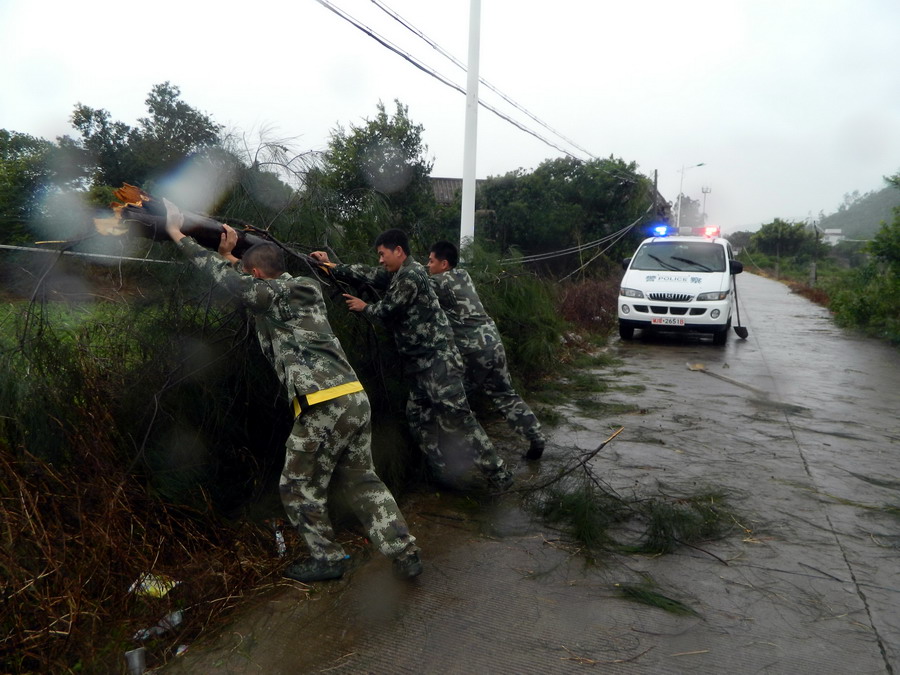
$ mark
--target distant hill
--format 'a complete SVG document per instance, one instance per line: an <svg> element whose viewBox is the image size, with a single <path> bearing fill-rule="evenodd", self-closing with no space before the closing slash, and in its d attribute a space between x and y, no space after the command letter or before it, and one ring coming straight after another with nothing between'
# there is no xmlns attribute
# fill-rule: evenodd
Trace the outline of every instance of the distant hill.
<svg viewBox="0 0 900 675"><path fill-rule="evenodd" d="M900 189L893 187L887 187L879 191L874 191L861 196L845 196L845 203L834 213L823 217L817 225L822 229L841 229L844 237L848 239L870 239L880 230L882 222L891 223L894 218L894 208L900 207Z"/></svg>

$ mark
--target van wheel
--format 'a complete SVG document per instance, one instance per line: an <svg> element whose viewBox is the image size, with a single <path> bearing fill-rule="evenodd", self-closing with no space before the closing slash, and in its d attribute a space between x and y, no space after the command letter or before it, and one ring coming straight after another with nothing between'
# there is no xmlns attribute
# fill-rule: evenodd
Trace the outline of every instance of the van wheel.
<svg viewBox="0 0 900 675"><path fill-rule="evenodd" d="M629 340L633 339L634 334L634 330L635 330L633 326L627 326L620 323L619 326L619 335L622 340Z"/></svg>
<svg viewBox="0 0 900 675"><path fill-rule="evenodd" d="M730 321L726 326L724 330L713 334L713 344L718 346L722 346L726 344L730 330Z"/></svg>

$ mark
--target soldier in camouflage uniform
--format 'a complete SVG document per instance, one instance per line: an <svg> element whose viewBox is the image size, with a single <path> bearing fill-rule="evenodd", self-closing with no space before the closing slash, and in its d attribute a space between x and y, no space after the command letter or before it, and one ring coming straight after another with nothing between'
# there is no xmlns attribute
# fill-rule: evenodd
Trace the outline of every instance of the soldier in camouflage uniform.
<svg viewBox="0 0 900 675"><path fill-rule="evenodd" d="M341 486L369 536L383 554L393 559L395 576L411 579L422 571L418 548L392 495L374 471L371 453L370 403L329 324L319 282L311 278L293 277L284 271L283 253L275 244L259 244L247 250L241 262L231 254L237 241L236 232L226 225L217 256L181 233L182 213L167 201L167 231L192 263L209 274L253 313L260 345L276 371L294 405L295 423L286 443L286 459L279 485L282 501L290 522L296 527L309 548L311 559L288 566L284 576L305 582L341 577L348 557L336 539L328 514L327 491L332 478Z"/></svg>
<svg viewBox="0 0 900 675"><path fill-rule="evenodd" d="M465 374L464 381L467 395L475 391L482 391L505 417L510 427L526 439L530 445L525 457L531 460L540 459L546 442L537 419L529 407L515 391L507 367L507 357L497 326L485 310L468 272L457 267L459 257L456 245L442 240L431 247L428 264L429 279L448 318L454 335L454 340L464 362Z"/></svg>
<svg viewBox="0 0 900 675"><path fill-rule="evenodd" d="M393 334L410 387L406 413L411 431L425 454L436 480L452 487L466 487L469 470L474 464L495 488L505 489L512 483L512 477L484 431L471 412L464 390L462 361L454 345L448 321L438 302L423 266L409 257L408 239L403 231L392 229L382 233L374 242L383 269L362 265L335 265L329 269L336 277L357 284L365 283L386 291L382 301L370 304L352 295L344 294L349 309L381 322ZM326 252L317 251L311 256L324 263L329 262Z"/></svg>

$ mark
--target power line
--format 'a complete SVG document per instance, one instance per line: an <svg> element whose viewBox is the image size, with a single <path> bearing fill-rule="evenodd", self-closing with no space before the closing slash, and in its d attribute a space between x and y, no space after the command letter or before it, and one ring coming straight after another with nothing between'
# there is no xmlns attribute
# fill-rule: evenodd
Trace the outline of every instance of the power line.
<svg viewBox="0 0 900 675"><path fill-rule="evenodd" d="M77 252L66 250L37 248L9 245L0 245L0 249L13 250L29 252L38 252L48 254L66 255L80 257L86 257L127 261L156 263L167 264L173 264L177 261L111 255L105 254L81 252Z"/></svg>
<svg viewBox="0 0 900 675"><path fill-rule="evenodd" d="M499 262L504 263L509 263L518 262L522 263L535 262L571 254L578 253L594 248L604 243L617 234L615 233L587 243L582 244L565 249L537 254L512 258L504 259Z"/></svg>
<svg viewBox="0 0 900 675"><path fill-rule="evenodd" d="M327 0L316 0L321 4L418 68L459 92L465 95L465 90L448 79L423 65L412 56L351 16ZM373 0L371 1L383 11L396 20L466 72L466 66L394 11ZM499 117L573 159L579 162L583 160L552 142L508 116L500 112L494 107L479 99L479 104ZM497 93L505 100L559 137L586 154L594 161L595 156L542 121L522 106L481 78L480 81ZM625 182L636 183L636 179L630 175L624 175L598 166L600 171Z"/></svg>
<svg viewBox="0 0 900 675"><path fill-rule="evenodd" d="M592 262L621 239L637 225L653 208L652 203L640 216L631 223L617 231L592 242L578 246L544 253L501 260L503 264L539 262L595 248L607 242L613 242L608 246L575 271L563 278L563 280L576 273Z"/></svg>
<svg viewBox="0 0 900 675"><path fill-rule="evenodd" d="M582 270L607 251L627 234L643 217L643 215L636 220L629 226L620 230L621 234L604 249L600 251L594 256L574 271L563 277L560 281L564 281Z"/></svg>
<svg viewBox="0 0 900 675"><path fill-rule="evenodd" d="M392 43L387 39L334 5L328 0L315 0L320 4L364 33L417 68L446 85L465 95L466 92L464 88L420 62L411 55ZM576 160L581 161L580 158L532 130L483 101L479 99L478 104L507 122L551 147Z"/></svg>
<svg viewBox="0 0 900 675"><path fill-rule="evenodd" d="M467 66L414 26L396 12L378 0L370 1L405 28L417 36L463 71L467 73ZM558 131L532 113L523 106L501 91L483 78L479 78L479 82L501 97L505 101L552 133L556 136L582 152L592 159L596 159L595 155Z"/></svg>

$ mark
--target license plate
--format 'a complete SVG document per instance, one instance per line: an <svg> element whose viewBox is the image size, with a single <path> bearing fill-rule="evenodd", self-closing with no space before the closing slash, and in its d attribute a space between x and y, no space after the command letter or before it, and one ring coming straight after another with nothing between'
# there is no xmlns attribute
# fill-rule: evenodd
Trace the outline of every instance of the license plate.
<svg viewBox="0 0 900 675"><path fill-rule="evenodd" d="M657 325L684 326L685 321L681 318L664 317L660 318L653 318L651 321L652 324Z"/></svg>

